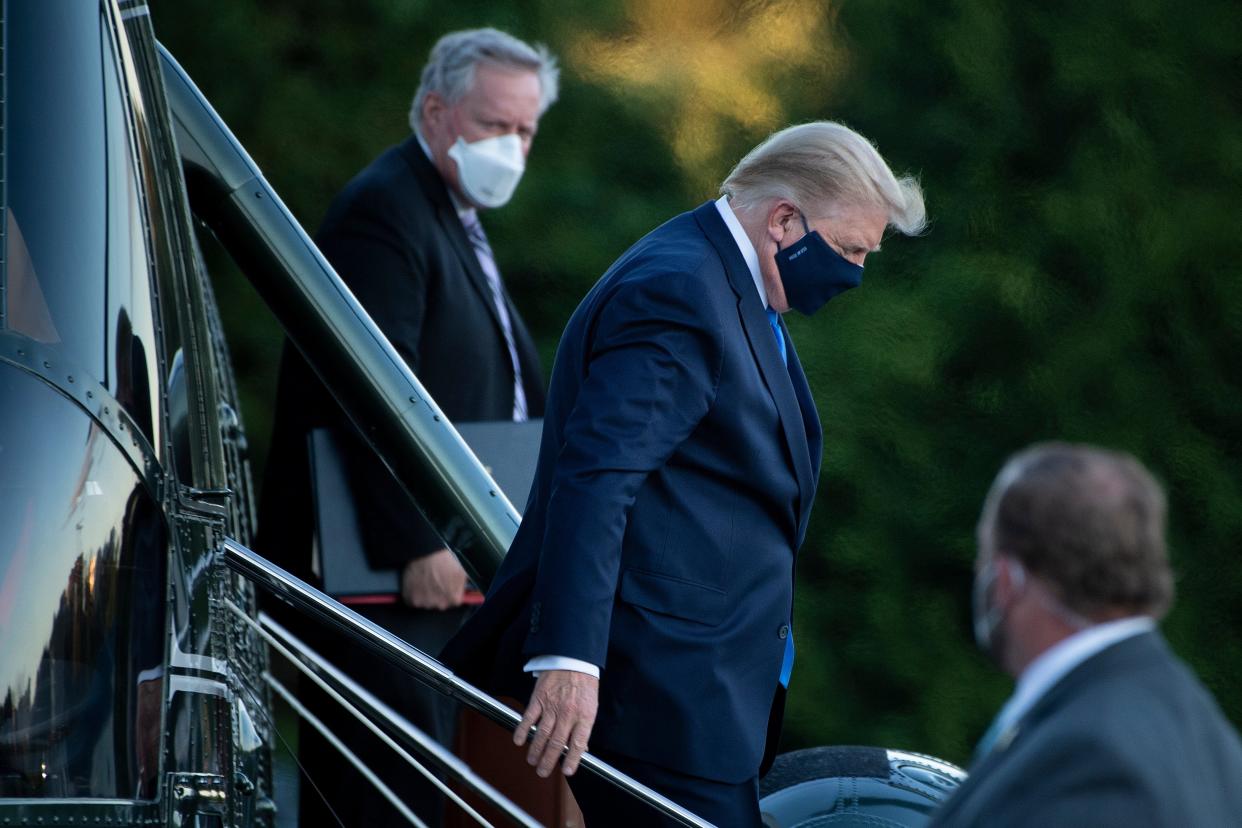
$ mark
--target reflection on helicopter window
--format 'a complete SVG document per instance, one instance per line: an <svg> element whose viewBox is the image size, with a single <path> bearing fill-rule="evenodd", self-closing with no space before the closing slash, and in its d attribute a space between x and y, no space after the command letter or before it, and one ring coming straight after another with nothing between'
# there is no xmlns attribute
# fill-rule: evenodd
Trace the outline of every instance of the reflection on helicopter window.
<svg viewBox="0 0 1242 828"><path fill-rule="evenodd" d="M0 468L21 472L0 475L0 797L73 797L150 798L155 795L158 776L162 674L167 529L160 509L121 450L76 404L33 375L12 366L0 365L0 398L15 404L0 407Z"/></svg>
<svg viewBox="0 0 1242 828"><path fill-rule="evenodd" d="M158 376L151 259L147 251L148 224L159 209L149 210L145 200L158 190L153 182L142 180L151 170L137 158L137 148L146 144L146 121L138 115L128 91L125 72L111 38L104 37L104 102L108 168L107 335L109 374L105 385L130 414L136 426L153 446L159 444L158 401L151 392L159 383Z"/></svg>
<svg viewBox="0 0 1242 828"><path fill-rule="evenodd" d="M44 343L56 343L60 340L31 262L29 252L12 209L7 210L6 231L7 248L5 257L7 266L7 320L9 328Z"/></svg>
<svg viewBox="0 0 1242 828"><path fill-rule="evenodd" d="M108 246L107 175L102 66L104 31L98 16L66 14L59 3L27 3L6 7L4 59L8 93L3 100L6 183L7 280L22 291L21 307L11 302L8 326L40 341L53 342L69 363L105 383L105 270Z"/></svg>

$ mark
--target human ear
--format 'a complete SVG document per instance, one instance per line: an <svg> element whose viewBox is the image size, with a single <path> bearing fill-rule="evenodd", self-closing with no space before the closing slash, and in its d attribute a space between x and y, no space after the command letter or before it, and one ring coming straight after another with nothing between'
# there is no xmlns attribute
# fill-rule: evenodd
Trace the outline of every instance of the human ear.
<svg viewBox="0 0 1242 828"><path fill-rule="evenodd" d="M769 209L767 227L768 233L772 240L779 244L791 230L791 223L798 213L798 209L789 201L785 199L777 199Z"/></svg>
<svg viewBox="0 0 1242 828"><path fill-rule="evenodd" d="M448 108L445 100L437 92L429 92L424 98L422 104L421 119L422 123L435 129L439 128Z"/></svg>
<svg viewBox="0 0 1242 828"><path fill-rule="evenodd" d="M996 576L996 592L998 601L1002 599L1007 605L1021 596L1026 584L1026 570L1019 561L999 554L996 558L997 569Z"/></svg>

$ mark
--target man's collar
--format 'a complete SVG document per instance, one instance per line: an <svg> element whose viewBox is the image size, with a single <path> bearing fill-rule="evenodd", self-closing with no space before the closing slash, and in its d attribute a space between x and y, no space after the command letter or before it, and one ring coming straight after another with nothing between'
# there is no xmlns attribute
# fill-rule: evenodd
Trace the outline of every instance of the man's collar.
<svg viewBox="0 0 1242 828"><path fill-rule="evenodd" d="M1027 666L1018 679L1014 694L1005 705L1000 716L1004 718L1003 727L1007 727L1022 718L1047 691L1075 668L1096 654L1125 639L1155 630L1155 621L1147 616L1135 616L1091 626L1064 639L1042 653Z"/></svg>
<svg viewBox="0 0 1242 828"><path fill-rule="evenodd" d="M729 204L728 196L722 196L715 203L717 209L735 241L749 270L765 310L769 307L768 299L759 266L758 253Z"/></svg>
<svg viewBox="0 0 1242 828"><path fill-rule="evenodd" d="M465 222L472 214L477 214L477 210L459 197L445 181L447 191L451 202L458 216ZM435 169L435 158L420 131L415 130L414 135L419 145Z"/></svg>

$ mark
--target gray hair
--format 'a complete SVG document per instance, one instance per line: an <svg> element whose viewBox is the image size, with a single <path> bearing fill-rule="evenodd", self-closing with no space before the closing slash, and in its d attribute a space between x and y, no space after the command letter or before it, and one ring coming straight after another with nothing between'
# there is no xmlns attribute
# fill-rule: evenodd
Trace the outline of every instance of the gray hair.
<svg viewBox="0 0 1242 828"><path fill-rule="evenodd" d="M980 521L979 534L981 550L1008 555L1050 584L1065 607L1082 616L1103 620L1118 612L1162 617L1174 600L1174 583L1165 545L1167 503L1163 490L1150 473L1132 456L1085 445L1046 443L1033 446L1011 458L999 474L987 498Z"/></svg>
<svg viewBox="0 0 1242 828"><path fill-rule="evenodd" d="M453 32L444 36L433 46L409 111L409 124L414 132L420 128L422 106L427 95L433 92L441 96L451 105L457 102L471 90L477 65L486 63L505 68L535 72L538 77L541 93L539 115L543 114L558 98L559 69L555 58L543 44L530 45L506 33L493 28L481 28Z"/></svg>
<svg viewBox="0 0 1242 828"><path fill-rule="evenodd" d="M875 207L885 211L890 225L905 235L916 235L926 227L926 215L921 187L913 177L897 178L872 143L858 133L839 123L819 121L789 127L773 134L752 150L737 164L721 185L720 192L729 196L734 209L746 209L775 198L787 199L812 216L826 216L839 207Z"/></svg>

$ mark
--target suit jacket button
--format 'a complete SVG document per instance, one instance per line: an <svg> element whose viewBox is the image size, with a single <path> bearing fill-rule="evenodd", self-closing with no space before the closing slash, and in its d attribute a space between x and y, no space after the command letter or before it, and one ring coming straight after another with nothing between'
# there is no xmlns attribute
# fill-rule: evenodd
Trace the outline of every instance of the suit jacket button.
<svg viewBox="0 0 1242 828"><path fill-rule="evenodd" d="M789 625L782 625L778 631L778 637L783 640L787 638L789 633Z"/></svg>

